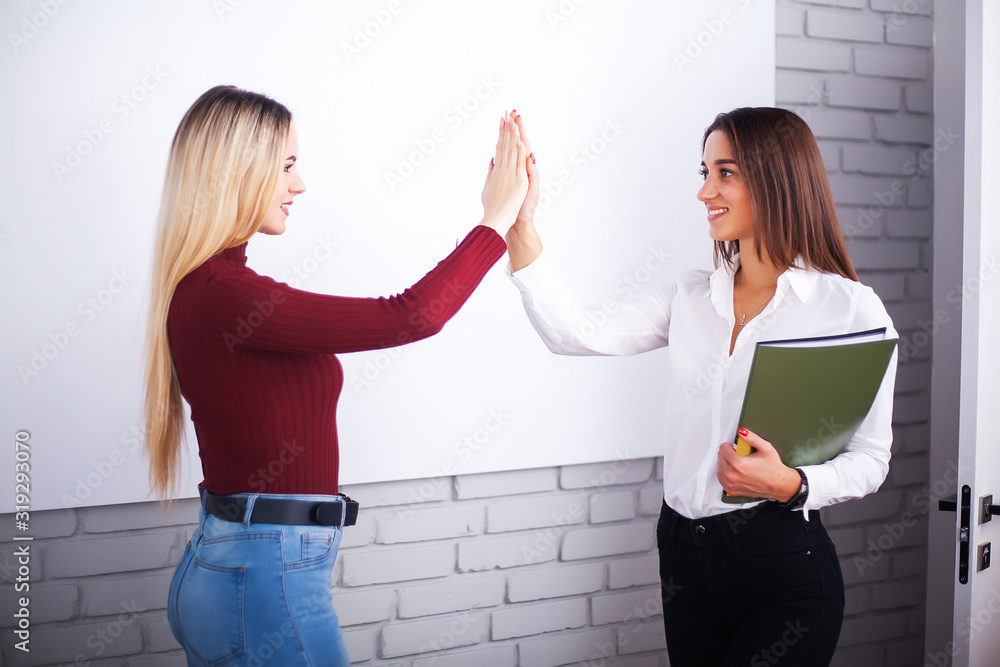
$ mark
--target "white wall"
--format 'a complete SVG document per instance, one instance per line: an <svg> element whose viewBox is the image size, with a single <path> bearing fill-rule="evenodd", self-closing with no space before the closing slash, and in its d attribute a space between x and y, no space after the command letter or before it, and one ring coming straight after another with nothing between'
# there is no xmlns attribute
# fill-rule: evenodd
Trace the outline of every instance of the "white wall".
<svg viewBox="0 0 1000 667"><path fill-rule="evenodd" d="M99 3L43 6L32 2L4 2L0 22L13 30L0 70L4 90L25 92L0 110L5 128L3 187L8 207L0 279L18 287L4 297L12 316L0 324L7 355L0 378L4 432L31 432L34 509L146 500L146 465L141 459L140 361L153 226L169 142L184 110L209 86L227 82L268 93L292 108L301 139L300 169L310 190L296 201L287 235L250 242L250 266L307 290L357 296L396 294L425 274L482 217L479 198L500 115L515 105L528 121L545 191L538 225L548 246L586 297L627 299L634 286L669 279L682 269L710 266L711 249L696 194L701 132L720 110L773 103L773 4L732 0L692 3L639 2L542 5L531 1L409 3L383 0L332 5L312 0L262 4L190 0L154 5L109 0ZM341 481L350 483L555 465L659 454L661 380L655 355L618 361L556 358L548 353L526 322L516 293L497 267L443 334L399 350L343 356L346 384L340 408ZM182 489L192 495L201 475L191 430ZM9 476L0 491L12 509ZM631 444L618 452L607 443L622 438ZM619 386L645 387L624 397Z"/></svg>

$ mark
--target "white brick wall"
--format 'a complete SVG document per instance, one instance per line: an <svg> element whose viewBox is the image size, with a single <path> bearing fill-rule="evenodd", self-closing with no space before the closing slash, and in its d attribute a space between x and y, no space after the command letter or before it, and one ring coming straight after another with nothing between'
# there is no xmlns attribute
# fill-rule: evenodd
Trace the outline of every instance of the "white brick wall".
<svg viewBox="0 0 1000 667"><path fill-rule="evenodd" d="M559 665L594 659L608 665L625 656L649 659L648 665L664 665L662 629L653 620L659 621L659 596L654 539L656 512L649 511L637 520L640 497L661 499L661 483L653 473L660 461L649 459L531 471L522 482L511 472L455 478L449 499L376 508L379 538L342 548L343 573L335 591L335 601L352 657L360 664ZM409 526L434 525L435 535L418 545L382 544L390 524L403 524L391 531L410 530ZM422 481L398 482L399 490L377 485L380 496L404 501L412 496L404 489ZM355 498L366 499L370 484L346 489ZM486 527L469 532L469 525ZM411 568L404 578L401 567ZM396 585L383 584L390 577Z"/></svg>
<svg viewBox="0 0 1000 667"><path fill-rule="evenodd" d="M335 603L353 663L364 666L453 667L551 666L568 664L665 667L654 530L661 499L660 460L642 460L364 485L346 490L365 504L358 525L346 531L334 573ZM933 123L931 0L777 0L777 103L804 116L819 139L850 249L861 278L881 296L910 350L897 375L894 457L887 483L874 496L823 511L840 555L847 595L845 626L834 665L848 667L923 665L923 595L926 566L926 501L940 487L927 471L929 348L920 336L930 321L931 168L935 139L947 151L948 132ZM197 516L197 503L187 499L166 516L154 502L36 513L32 592L32 655L29 663L12 650L13 596L0 595L0 657L8 665L78 664L160 667L186 664L169 631L164 608L170 578ZM9 587L15 575L12 543L0 544L0 582Z"/></svg>

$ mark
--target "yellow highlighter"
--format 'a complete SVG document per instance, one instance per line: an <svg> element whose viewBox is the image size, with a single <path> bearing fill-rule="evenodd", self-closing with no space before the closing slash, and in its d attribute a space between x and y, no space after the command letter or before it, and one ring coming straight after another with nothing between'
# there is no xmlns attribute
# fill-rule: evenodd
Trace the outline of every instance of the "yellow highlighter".
<svg viewBox="0 0 1000 667"><path fill-rule="evenodd" d="M740 456L748 456L755 450L743 439L742 435L747 434L747 429L739 428L737 437L734 444L734 449Z"/></svg>
<svg viewBox="0 0 1000 667"><path fill-rule="evenodd" d="M733 449L741 456L748 456L755 450L738 434L733 444ZM727 491L723 490L723 498L732 497ZM740 428L739 433L745 433L746 429Z"/></svg>

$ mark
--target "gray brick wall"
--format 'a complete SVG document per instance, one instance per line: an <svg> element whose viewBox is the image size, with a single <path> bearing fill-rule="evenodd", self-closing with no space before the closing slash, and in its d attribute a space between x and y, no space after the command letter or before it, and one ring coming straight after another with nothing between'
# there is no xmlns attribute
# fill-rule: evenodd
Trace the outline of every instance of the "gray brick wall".
<svg viewBox="0 0 1000 667"><path fill-rule="evenodd" d="M808 121L819 139L853 260L862 282L871 285L882 298L904 342L895 398L893 458L888 479L876 495L829 508L822 513L840 553L848 600L844 626L834 666L923 665L924 594L926 575L927 513L946 492L944 483L933 484L928 470L930 349L926 335L931 323L932 163L937 150L948 150L948 128L936 128L932 114L932 4L929 0L777 1L777 104L795 111Z"/></svg>
<svg viewBox="0 0 1000 667"><path fill-rule="evenodd" d="M661 494L659 460L645 460L365 485L348 489L367 505L358 525L346 531L334 574L335 602L353 663L421 667L592 665L665 667L654 535ZM950 147L948 129L937 127L932 116L932 24L930 0L777 0L777 103L802 115L818 135L852 255L862 279L880 294L901 333L904 352L897 379L894 452L889 478L877 495L824 510L824 518L841 555L847 598L845 625L834 665L852 667L922 665L927 511L954 486L948 470L929 475L928 399L931 316L931 168L935 154ZM30 657L13 649L15 595L0 595L0 656L5 665L119 665L159 667L185 664L166 622L165 603L170 577L198 514L195 500L183 500L166 516L154 502L33 513ZM10 587L18 573L14 542L0 543L0 581ZM11 525L13 516L0 514L0 525Z"/></svg>

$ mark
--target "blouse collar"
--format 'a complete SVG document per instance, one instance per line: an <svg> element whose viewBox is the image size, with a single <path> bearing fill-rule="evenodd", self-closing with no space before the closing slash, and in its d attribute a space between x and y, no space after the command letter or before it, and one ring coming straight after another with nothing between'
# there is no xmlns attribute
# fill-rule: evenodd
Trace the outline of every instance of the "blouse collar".
<svg viewBox="0 0 1000 667"><path fill-rule="evenodd" d="M806 302L814 291L820 272L806 266L803 256L799 255L791 266L778 277L774 303L782 301L790 289L801 302ZM728 320L733 318L733 308L732 310L735 271L740 267L740 257L738 253L733 257L732 268L725 262L710 276L710 287L711 299L719 315Z"/></svg>

